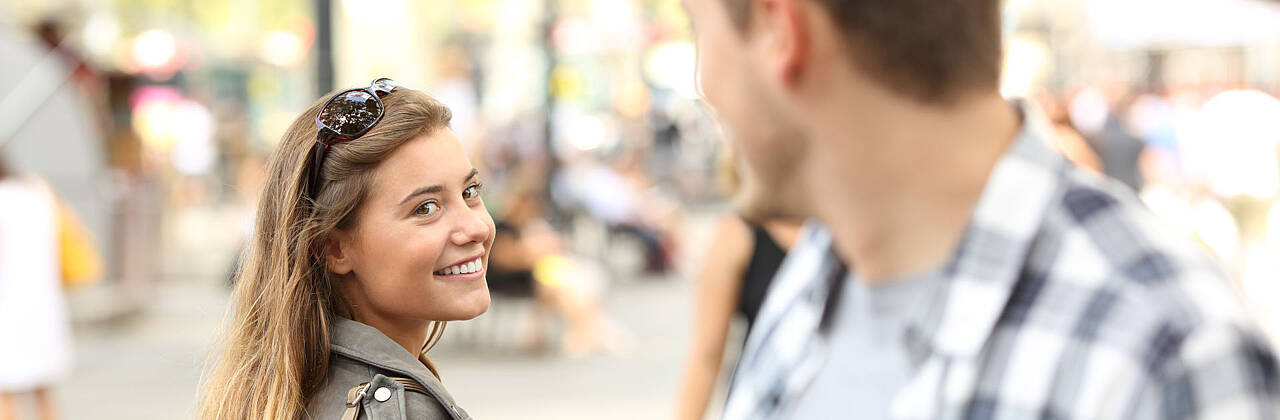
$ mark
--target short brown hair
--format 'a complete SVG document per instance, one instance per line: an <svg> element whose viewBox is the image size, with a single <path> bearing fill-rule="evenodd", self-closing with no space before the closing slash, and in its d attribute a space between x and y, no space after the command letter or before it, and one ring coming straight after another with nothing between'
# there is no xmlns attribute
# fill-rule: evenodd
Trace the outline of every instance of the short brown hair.
<svg viewBox="0 0 1280 420"><path fill-rule="evenodd" d="M979 90L998 89L1001 66L1001 37L1000 0L812 0L823 6L844 37L848 51L859 69L900 94L926 102L943 102L963 93ZM751 0L724 0L730 15L739 30L745 31L750 24Z"/></svg>
<svg viewBox="0 0 1280 420"><path fill-rule="evenodd" d="M13 175L7 164L6 159L4 153L0 150L0 180L4 180Z"/></svg>

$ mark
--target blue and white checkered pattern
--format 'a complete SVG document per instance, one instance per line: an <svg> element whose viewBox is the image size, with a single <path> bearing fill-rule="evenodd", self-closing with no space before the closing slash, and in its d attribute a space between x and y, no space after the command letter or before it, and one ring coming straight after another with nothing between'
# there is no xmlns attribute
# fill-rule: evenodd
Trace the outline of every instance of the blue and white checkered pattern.
<svg viewBox="0 0 1280 420"><path fill-rule="evenodd" d="M994 168L952 261L943 268L946 286L924 331L927 353L908 385L899 391L890 406L891 417L905 419L1280 419L1280 378L1274 353L1248 316L1231 282L1197 244L1158 223L1126 188L1074 168L1048 146L1049 126L1028 104L1018 102L1024 116L1024 130ZM831 355L819 326L830 283L823 280L841 265L831 250L830 233L812 224L782 267L756 321L733 382L724 419L787 419L790 406L805 390L825 358L858 355ZM829 407L832 418L857 418L858 407Z"/></svg>

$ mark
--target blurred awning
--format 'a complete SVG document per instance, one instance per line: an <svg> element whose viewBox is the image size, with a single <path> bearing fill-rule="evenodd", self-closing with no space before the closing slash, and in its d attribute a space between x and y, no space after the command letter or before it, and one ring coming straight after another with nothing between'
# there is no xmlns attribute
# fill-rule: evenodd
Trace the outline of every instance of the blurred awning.
<svg viewBox="0 0 1280 420"><path fill-rule="evenodd" d="M1157 49L1196 46L1204 47L1237 45L1280 41L1280 2L1263 0L1087 0L1083 2L1072 1L1068 3L1083 4L1085 22L1091 35L1109 47L1121 49Z"/></svg>

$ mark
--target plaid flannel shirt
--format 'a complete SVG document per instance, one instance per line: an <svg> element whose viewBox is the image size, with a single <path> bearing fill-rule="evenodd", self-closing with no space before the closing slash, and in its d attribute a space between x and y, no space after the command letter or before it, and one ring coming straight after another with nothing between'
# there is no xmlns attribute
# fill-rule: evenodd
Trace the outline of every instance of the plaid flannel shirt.
<svg viewBox="0 0 1280 420"><path fill-rule="evenodd" d="M1025 120L1022 132L994 167L952 260L943 267L945 283L927 322L916 331L925 353L908 384L889 403L892 419L1275 419L1280 417L1280 386L1275 355L1248 316L1232 284L1199 246L1157 222L1128 189L1077 169L1049 147L1050 126L1030 105L1015 101ZM827 357L858 357L828 354L822 319L828 298L843 267L831 247L830 234L812 223L780 270L748 339L729 393L724 419L783 419ZM858 418L858 407L831 407L832 418Z"/></svg>

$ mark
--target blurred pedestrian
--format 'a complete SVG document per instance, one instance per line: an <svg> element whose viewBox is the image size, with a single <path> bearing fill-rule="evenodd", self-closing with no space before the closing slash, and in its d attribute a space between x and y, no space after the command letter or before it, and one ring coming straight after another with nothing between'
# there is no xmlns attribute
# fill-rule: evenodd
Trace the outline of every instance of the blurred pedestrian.
<svg viewBox="0 0 1280 420"><path fill-rule="evenodd" d="M64 287L80 286L97 279L100 274L100 262L83 227L68 207L62 204L51 186L45 181L32 175L20 175L10 171L0 155L0 334L4 344L0 346L0 419L15 419L17 412L17 395L29 393L34 396L40 419L53 419L59 416L50 386L68 375L72 361L71 329L64 296Z"/></svg>
<svg viewBox="0 0 1280 420"><path fill-rule="evenodd" d="M1097 153L1102 162L1105 174L1127 185L1134 191L1141 191L1145 181L1142 177L1139 166L1139 159L1146 147L1145 141L1134 133L1129 123L1128 113L1136 97L1126 93L1116 106L1109 107L1103 125L1098 133L1088 138L1089 143Z"/></svg>
<svg viewBox="0 0 1280 420"><path fill-rule="evenodd" d="M689 420L702 419L708 408L725 355L731 323L735 317L744 321L748 335L764 301L770 285L786 254L797 238L801 226L799 222L778 220L761 223L750 222L735 214L721 218L712 236L696 280L695 315L692 340L678 397L676 418Z"/></svg>
<svg viewBox="0 0 1280 420"><path fill-rule="evenodd" d="M1001 1L863 0L686 0L699 51L700 87L744 157L743 186L735 201L748 219L811 218L795 247L790 251L756 319L729 391L724 418L1032 418L1085 419L1154 418L1275 418L1280 399L1276 358L1216 264L1191 240L1165 232L1127 187L1082 171L1048 147L1053 128L1028 101L1001 98Z"/></svg>
<svg viewBox="0 0 1280 420"><path fill-rule="evenodd" d="M423 92L402 87L389 79L377 79L368 89L350 89L315 103L294 121L269 161L252 241L233 293L224 344L204 380L200 419L281 418L362 418L465 419L469 417L449 395L427 353L440 338L446 321L471 319L486 311L490 302L484 276L495 229L481 197L478 175L449 126L450 110Z"/></svg>
<svg viewBox="0 0 1280 420"><path fill-rule="evenodd" d="M1096 173L1104 173L1101 159L1072 123L1064 99L1055 95L1047 95L1038 101L1053 129L1055 135L1051 138L1054 148L1071 162L1084 169Z"/></svg>
<svg viewBox="0 0 1280 420"><path fill-rule="evenodd" d="M800 225L798 221L774 220L761 223L744 220L740 215L732 214L721 218L705 251L701 269L696 279L695 316L692 341L678 398L676 418L690 420L702 419L707 411L724 358L731 324L735 317L744 321L748 335L774 277L787 251L794 243L799 233ZM734 153L728 152L719 173L723 189L731 194L738 188L737 169Z"/></svg>

